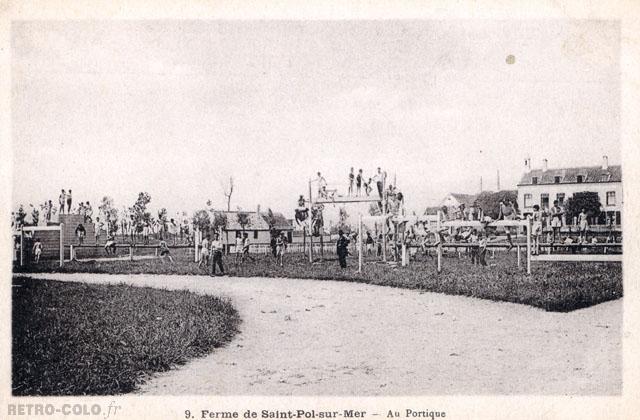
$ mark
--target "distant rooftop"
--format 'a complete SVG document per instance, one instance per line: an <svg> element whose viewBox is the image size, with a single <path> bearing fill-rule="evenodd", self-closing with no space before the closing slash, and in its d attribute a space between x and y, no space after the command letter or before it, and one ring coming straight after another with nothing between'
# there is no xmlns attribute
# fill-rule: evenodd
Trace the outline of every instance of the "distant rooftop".
<svg viewBox="0 0 640 420"><path fill-rule="evenodd" d="M524 174L523 175L518 185L534 185L534 179L538 185L558 184L578 183L578 177L582 177L581 183L597 183L620 182L622 181L621 165L610 165L605 169L601 166L591 166L549 169L545 170L541 169L534 169Z"/></svg>

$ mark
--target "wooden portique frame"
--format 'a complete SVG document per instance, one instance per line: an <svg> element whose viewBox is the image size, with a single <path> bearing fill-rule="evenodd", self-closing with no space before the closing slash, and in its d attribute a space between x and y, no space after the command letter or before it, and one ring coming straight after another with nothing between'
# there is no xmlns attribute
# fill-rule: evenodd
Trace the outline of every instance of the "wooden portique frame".
<svg viewBox="0 0 640 420"><path fill-rule="evenodd" d="M308 180L309 207L310 211L314 205L320 204L324 205L329 204L342 204L365 203L383 203L383 216L367 216L372 218L377 217L385 219L389 217L388 207L388 198L386 188L386 176L383 183L383 195L382 199L378 198L374 199L366 197L362 198L349 196L345 197L319 198L313 201L312 189L311 185L314 180ZM312 220L311 214L309 213L307 225L309 240L309 248L308 252L309 262L313 264L313 243ZM386 224L383 224L383 260L386 261ZM320 236L321 252L321 256L323 253L323 232L321 232ZM361 226L362 216L360 213L359 218L359 226ZM360 231L359 233L359 241L360 239Z"/></svg>
<svg viewBox="0 0 640 420"><path fill-rule="evenodd" d="M39 231L59 231L59 266L63 268L64 262L64 224L62 223L58 225L44 226L25 226L20 229L17 233L20 237L19 265L24 267L24 253L25 231L29 231L33 233Z"/></svg>

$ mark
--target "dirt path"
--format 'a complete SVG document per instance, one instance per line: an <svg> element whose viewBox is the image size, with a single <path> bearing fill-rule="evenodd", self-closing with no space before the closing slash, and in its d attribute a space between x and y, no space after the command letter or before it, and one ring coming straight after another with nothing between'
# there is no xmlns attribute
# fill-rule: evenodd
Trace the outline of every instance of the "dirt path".
<svg viewBox="0 0 640 420"><path fill-rule="evenodd" d="M173 289L187 288L200 293L210 293L230 297L242 316L241 333L226 347L176 370L161 374L142 387L142 394L300 395L536 394L619 394L622 388L621 349L622 299L566 314L545 312L528 306L453 296L343 282L263 278L222 278L139 275L38 274L33 277L75 281L125 283Z"/></svg>

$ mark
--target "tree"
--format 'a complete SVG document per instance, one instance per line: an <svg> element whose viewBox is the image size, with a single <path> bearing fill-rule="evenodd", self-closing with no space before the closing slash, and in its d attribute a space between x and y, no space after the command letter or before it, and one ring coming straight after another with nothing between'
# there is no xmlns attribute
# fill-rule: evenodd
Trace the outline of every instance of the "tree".
<svg viewBox="0 0 640 420"><path fill-rule="evenodd" d="M17 212L16 216L16 220L17 226L25 226L25 223L27 215L22 204L21 204Z"/></svg>
<svg viewBox="0 0 640 420"><path fill-rule="evenodd" d="M350 226L347 222L349 216L347 212L345 207L340 207L339 212L339 221L338 228L346 232L350 231L351 230Z"/></svg>
<svg viewBox="0 0 640 420"><path fill-rule="evenodd" d="M152 220L151 214L146 211L147 205L151 202L151 197L148 193L144 192L140 192L136 201L133 206L129 209L131 214L133 217L133 223L136 228L136 232L141 233L145 223L150 223Z"/></svg>
<svg viewBox="0 0 640 420"><path fill-rule="evenodd" d="M229 183L227 186L223 186L223 192L224 194L227 199L227 209L228 213L230 211L230 207L231 199L234 189L234 182L233 177L229 177Z"/></svg>
<svg viewBox="0 0 640 420"><path fill-rule="evenodd" d="M161 238L164 237L164 232L166 232L167 218L167 212L166 208L163 208L157 212L158 216L157 219L160 225L161 229Z"/></svg>
<svg viewBox="0 0 640 420"><path fill-rule="evenodd" d="M107 224L108 232L116 232L118 227L118 217L119 217L117 208L115 208L113 198L105 195L102 199L101 203L98 207L99 210Z"/></svg>
<svg viewBox="0 0 640 420"><path fill-rule="evenodd" d="M500 212L500 201L511 201L513 204L516 211L518 210L517 197L517 191L509 190L502 190L504 191L495 192L485 191L479 194L476 200L477 204L483 211L485 216L489 216L493 219L498 219Z"/></svg>
<svg viewBox="0 0 640 420"><path fill-rule="evenodd" d="M578 216L583 208L585 209L588 216L596 218L600 216L602 206L600 202L598 193L585 191L586 192L578 192L573 194L573 196L568 199L565 205L566 219L570 223L573 219L573 218Z"/></svg>
<svg viewBox="0 0 640 420"><path fill-rule="evenodd" d="M31 205L30 206L34 208L33 209L31 213L31 217L32 223L33 226L37 226L39 222L39 210L35 207Z"/></svg>
<svg viewBox="0 0 640 420"><path fill-rule="evenodd" d="M237 221L238 223L241 227L243 234L245 230L245 227L250 225L251 221L248 213L244 212L238 212L237 215Z"/></svg>
<svg viewBox="0 0 640 420"><path fill-rule="evenodd" d="M215 230L213 231L217 231L220 229L226 229L227 225L227 216L225 213L221 212L213 212L213 218L212 225L211 227Z"/></svg>
<svg viewBox="0 0 640 420"><path fill-rule="evenodd" d="M192 218L192 222L194 227L198 229L202 232L206 232L210 229L211 225L211 220L209 215L209 211L205 210L199 210L194 213Z"/></svg>
<svg viewBox="0 0 640 420"><path fill-rule="evenodd" d="M277 223L277 219L274 213L271 208L267 208L267 212L265 217L264 218L266 221L268 225L270 230L274 229Z"/></svg>

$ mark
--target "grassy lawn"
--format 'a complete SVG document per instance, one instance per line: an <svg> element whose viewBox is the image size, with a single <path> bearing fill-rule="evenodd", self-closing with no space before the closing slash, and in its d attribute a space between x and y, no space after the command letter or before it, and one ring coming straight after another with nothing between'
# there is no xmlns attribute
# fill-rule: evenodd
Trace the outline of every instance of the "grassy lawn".
<svg viewBox="0 0 640 420"><path fill-rule="evenodd" d="M366 263L363 273L357 273L357 258L349 258L349 268L341 270L334 256L329 256L324 262L311 264L300 254L285 255L285 264L283 268L276 266L272 258L266 255L255 255L255 260L246 262L243 268L234 268L233 255L225 257L225 266L232 275L251 277L280 277L361 282L371 284L414 289L532 305L550 311L569 311L622 297L622 263L550 263L544 262L532 263L532 275L527 275L524 269L517 269L515 253L496 252L494 259L488 258L489 267L472 266L468 258L443 257L443 271L438 275L433 258L423 256L406 267L394 267L384 264ZM28 271L59 272L87 272L129 274L139 273L205 275L206 271L200 268L185 255L177 254L175 264L163 263L157 260L90 262L72 262L59 269L55 263L44 263L27 268Z"/></svg>
<svg viewBox="0 0 640 420"><path fill-rule="evenodd" d="M21 278L14 276L12 320L12 389L14 395L109 395L130 392L151 373L165 371L176 365L184 364L188 359L204 355L228 342L236 334L240 318L230 303L213 296L204 296L185 291L172 291L133 287L124 285L93 285Z"/></svg>

